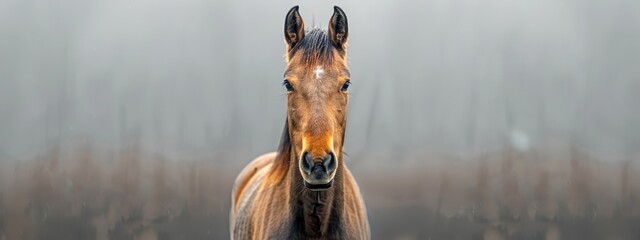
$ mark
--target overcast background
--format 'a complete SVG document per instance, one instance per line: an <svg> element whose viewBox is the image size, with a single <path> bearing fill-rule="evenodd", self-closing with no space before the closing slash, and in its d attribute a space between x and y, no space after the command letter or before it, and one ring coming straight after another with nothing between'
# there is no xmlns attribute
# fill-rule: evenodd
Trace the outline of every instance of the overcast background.
<svg viewBox="0 0 640 240"><path fill-rule="evenodd" d="M255 156L276 149L285 116L285 91L281 85L284 68L283 20L290 7L297 4L308 28L315 25L325 29L334 4L341 6L350 20L349 57L352 84L345 149L355 173L392 168L415 169L432 160L423 156L441 155L473 162L476 156L505 149L514 149L520 152L561 152L565 149L576 149L596 162L638 163L640 156L640 2L635 0L547 0L525 1L500 0L472 1L459 0L401 1L322 1L192 0L188 1L146 0L0 0L0 159L6 167L16 162L28 162L52 151L63 159L74 154L78 147L90 145L96 161L113 161L112 153L133 146L143 154L161 156L170 162L179 164L199 160L212 162L217 170L223 169L230 174L227 181ZM3 187L17 182L5 167ZM8 186L2 193L8 198L15 192ZM215 197L228 200L226 189ZM0 221L0 240L4 236Z"/></svg>
<svg viewBox="0 0 640 240"><path fill-rule="evenodd" d="M255 155L275 148L284 119L284 90L281 86L284 64L283 21L286 10L299 3L307 25L325 28L335 2L195 1L22 1L4 1L0 7L0 97L0 151L11 156L23 156L44 149L54 143L85 139L116 147L139 140L152 150L189 154L195 151L211 153L230 148L241 148ZM524 135L532 147L544 143L545 139L572 140L591 149L620 153L636 152L640 145L640 111L635 105L640 102L640 5L635 1L490 1L483 2L463 1L338 1L348 14L350 26L350 59L353 85L346 148L353 154L371 148L388 150L426 148L461 151L490 148L503 144L514 131Z"/></svg>

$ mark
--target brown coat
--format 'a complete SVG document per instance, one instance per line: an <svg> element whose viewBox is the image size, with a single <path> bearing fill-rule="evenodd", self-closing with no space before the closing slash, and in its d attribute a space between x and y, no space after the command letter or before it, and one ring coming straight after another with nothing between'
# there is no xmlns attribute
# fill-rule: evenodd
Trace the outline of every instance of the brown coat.
<svg viewBox="0 0 640 240"><path fill-rule="evenodd" d="M328 31L314 29L308 32L304 32L304 24L296 6L290 10L285 19L285 32L287 68L283 85L287 91L287 118L277 152L262 155L247 165L237 178L233 187L230 220L231 238L240 240L251 239L370 239L370 233L365 206L357 184L344 162L342 149L346 125L349 79L346 57L346 45L348 34L347 19L342 9L334 6L334 13L330 20Z"/></svg>

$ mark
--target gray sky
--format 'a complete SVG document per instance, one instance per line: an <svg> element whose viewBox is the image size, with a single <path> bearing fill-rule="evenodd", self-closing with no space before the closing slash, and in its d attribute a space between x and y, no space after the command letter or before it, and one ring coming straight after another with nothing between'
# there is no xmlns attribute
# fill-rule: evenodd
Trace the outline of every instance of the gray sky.
<svg viewBox="0 0 640 240"><path fill-rule="evenodd" d="M341 6L349 16L350 30L349 59L353 81L346 149L353 156L367 151L388 152L403 151L480 152L511 144L524 149L572 143L597 153L630 155L637 154L640 145L640 57L640 2L633 0L598 1L594 0L483 1L447 0L421 1L252 1L60 0L55 1L7 0L0 3L0 154L18 158L35 155L58 143L90 142L106 148L117 148L138 142L147 150L175 157L238 151L249 157L275 149L286 113L282 83L284 45L282 33L284 15L291 6L298 4L308 27L314 22L324 29L335 5Z"/></svg>

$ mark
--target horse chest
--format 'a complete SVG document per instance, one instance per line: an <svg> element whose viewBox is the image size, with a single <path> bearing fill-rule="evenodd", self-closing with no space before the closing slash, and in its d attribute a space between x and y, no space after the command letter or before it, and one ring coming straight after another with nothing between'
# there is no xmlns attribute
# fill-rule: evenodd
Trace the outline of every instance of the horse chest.
<svg viewBox="0 0 640 240"><path fill-rule="evenodd" d="M255 205L250 203L244 207L236 220L236 226L234 230L234 239L350 239L344 234L343 223L343 219L336 214L332 214L324 225L320 222L315 222L314 216L305 215L303 212L297 212L289 208L284 204L273 205L264 209L264 206Z"/></svg>

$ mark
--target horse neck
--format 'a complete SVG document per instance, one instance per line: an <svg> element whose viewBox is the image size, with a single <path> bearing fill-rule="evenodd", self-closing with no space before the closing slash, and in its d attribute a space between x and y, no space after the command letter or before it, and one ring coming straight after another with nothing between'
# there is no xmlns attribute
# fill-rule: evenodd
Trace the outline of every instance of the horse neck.
<svg viewBox="0 0 640 240"><path fill-rule="evenodd" d="M298 168L296 158L291 158L290 163L290 170L289 172L291 181L289 190L290 198L291 213L294 220L293 225L298 233L305 233L304 236L309 237L326 237L329 232L333 234L338 233L341 219L341 213L343 205L343 177L342 172L344 165L339 163L332 187L323 191L312 191L306 188L303 183L303 179Z"/></svg>
<svg viewBox="0 0 640 240"><path fill-rule="evenodd" d="M337 171L333 181L333 186L327 190L323 191L312 191L304 187L304 181L299 170L296 155L293 150L295 149L291 140L287 122L286 120L278 151L277 157L272 168L271 176L274 176L275 182L282 183L277 185L285 187L284 191L288 191L290 211L292 222L292 238L301 239L312 237L316 238L326 236L330 232L338 237L342 231L341 226L341 214L343 207L344 196L343 185L343 172L346 166L340 160L338 163ZM289 180L288 184L284 183L285 178ZM341 153L338 159L342 159Z"/></svg>

